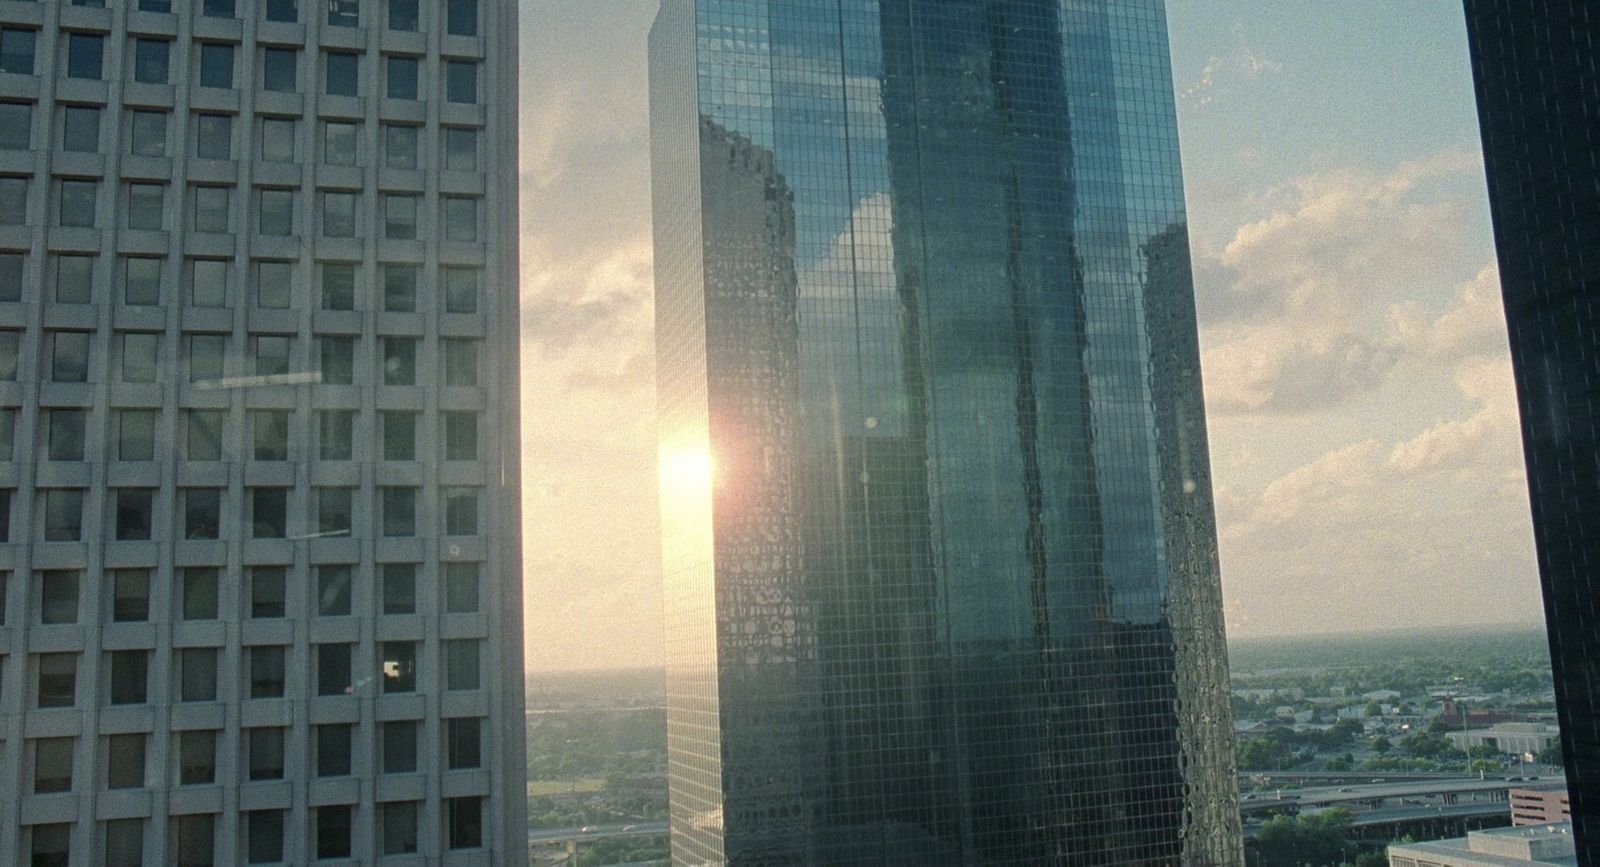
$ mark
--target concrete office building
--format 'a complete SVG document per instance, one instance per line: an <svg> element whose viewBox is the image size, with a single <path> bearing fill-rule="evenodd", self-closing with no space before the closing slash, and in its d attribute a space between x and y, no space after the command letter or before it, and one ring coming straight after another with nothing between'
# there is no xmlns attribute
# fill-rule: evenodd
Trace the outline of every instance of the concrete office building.
<svg viewBox="0 0 1600 867"><path fill-rule="evenodd" d="M1578 867L1582 863L1576 858L1571 822L1471 831L1466 837L1424 842L1391 844L1387 849L1390 867L1514 867L1518 865L1560 865Z"/></svg>
<svg viewBox="0 0 1600 867"><path fill-rule="evenodd" d="M1593 0L1466 0L1465 8L1490 205L1519 406L1535 542L1546 616L1561 737L1578 854L1585 863L1600 864L1600 690L1595 689L1595 672L1600 669L1600 576L1591 565L1600 558L1600 359L1600 255L1600 147L1593 132L1600 127L1600 15Z"/></svg>
<svg viewBox="0 0 1600 867"><path fill-rule="evenodd" d="M526 858L516 401L515 2L504 0L0 0L0 864L511 864Z"/></svg>
<svg viewBox="0 0 1600 867"><path fill-rule="evenodd" d="M1192 283L1162 0L665 0L651 35L652 160L667 636L672 851L676 864L791 865L1240 865L1243 860Z"/></svg>

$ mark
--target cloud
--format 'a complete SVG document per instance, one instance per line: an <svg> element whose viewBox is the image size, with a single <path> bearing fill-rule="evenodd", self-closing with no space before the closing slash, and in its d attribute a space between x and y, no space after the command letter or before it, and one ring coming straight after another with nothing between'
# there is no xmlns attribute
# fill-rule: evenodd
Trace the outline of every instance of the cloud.
<svg viewBox="0 0 1600 867"><path fill-rule="evenodd" d="M1281 62L1264 57L1259 51L1248 43L1243 33L1242 23L1236 22L1232 29L1236 45L1227 55L1210 55L1195 81L1183 89L1180 95L1181 99L1197 107L1211 103L1217 95L1218 83L1234 76L1246 79L1255 78L1265 74L1281 72L1283 67Z"/></svg>
<svg viewBox="0 0 1600 867"><path fill-rule="evenodd" d="M1346 169L1310 173L1264 191L1255 204L1261 215L1240 225L1220 251L1197 251L1196 287L1203 338L1208 406L1214 413L1301 413L1327 409L1380 386L1388 375L1426 340L1419 334L1436 328L1436 340L1467 346L1487 345L1480 286L1463 288L1466 312L1448 311L1438 323L1423 322L1422 307L1405 299L1438 294L1440 281L1459 271L1470 205L1461 196L1436 190L1437 183L1477 169L1477 156L1449 150L1421 161L1402 163L1386 173Z"/></svg>
<svg viewBox="0 0 1600 867"><path fill-rule="evenodd" d="M1480 270L1472 279L1461 284L1449 308L1430 320L1424 305L1416 300L1391 305L1389 312L1390 323L1399 340L1432 358L1448 362L1479 355L1504 355L1507 351L1506 325L1497 265L1491 263Z"/></svg>
<svg viewBox="0 0 1600 867"><path fill-rule="evenodd" d="M577 370L566 377L566 386L573 390L620 396L646 392L653 388L655 380L655 361L653 352L644 351L633 354L625 359L620 369L613 371Z"/></svg>

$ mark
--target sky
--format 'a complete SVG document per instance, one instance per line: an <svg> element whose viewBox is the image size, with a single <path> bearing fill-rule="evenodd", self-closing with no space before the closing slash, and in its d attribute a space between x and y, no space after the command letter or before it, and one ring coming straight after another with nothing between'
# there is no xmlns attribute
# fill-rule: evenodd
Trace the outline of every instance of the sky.
<svg viewBox="0 0 1600 867"><path fill-rule="evenodd" d="M1168 18L1193 252L1228 638L1542 622L1516 413L1484 185L1461 7L1457 0L1291 0L1268 4L1238 0L1168 0ZM655 0L522 0L521 147L525 619L529 670L659 665L662 657L659 527L657 512L645 40Z"/></svg>

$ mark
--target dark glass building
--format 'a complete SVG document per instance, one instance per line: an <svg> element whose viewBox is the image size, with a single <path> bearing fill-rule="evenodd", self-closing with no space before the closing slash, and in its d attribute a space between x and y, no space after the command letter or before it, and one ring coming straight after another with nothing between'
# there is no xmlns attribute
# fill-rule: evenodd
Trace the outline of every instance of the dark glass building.
<svg viewBox="0 0 1600 867"><path fill-rule="evenodd" d="M1592 0L1468 0L1465 4L1488 186L1522 427L1525 456L1579 864L1600 864L1600 292L1600 10Z"/></svg>
<svg viewBox="0 0 1600 867"><path fill-rule="evenodd" d="M893 864L1234 865L1242 863L1214 522L1174 105L1163 0L665 0L651 37L652 134L673 850L677 864Z"/></svg>

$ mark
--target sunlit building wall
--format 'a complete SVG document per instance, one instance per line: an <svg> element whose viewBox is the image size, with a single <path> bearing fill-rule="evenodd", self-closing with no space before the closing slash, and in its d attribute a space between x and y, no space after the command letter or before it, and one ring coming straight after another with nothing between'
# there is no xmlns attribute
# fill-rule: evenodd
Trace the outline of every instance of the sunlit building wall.
<svg viewBox="0 0 1600 867"><path fill-rule="evenodd" d="M1038 0L800 0L665 0L651 36L652 136L673 855L678 864L1242 864L1215 535L1181 175L1163 3Z"/></svg>
<svg viewBox="0 0 1600 867"><path fill-rule="evenodd" d="M504 0L5 0L0 3L0 865L510 864L526 859L517 439L515 3Z"/></svg>
<svg viewBox="0 0 1600 867"><path fill-rule="evenodd" d="M1600 329L1600 143L1594 131L1600 127L1600 13L1589 0L1468 0L1465 4L1489 196L1521 422L1535 538L1548 629L1561 735L1579 863L1600 863L1600 571L1600 462L1600 355L1595 351Z"/></svg>

